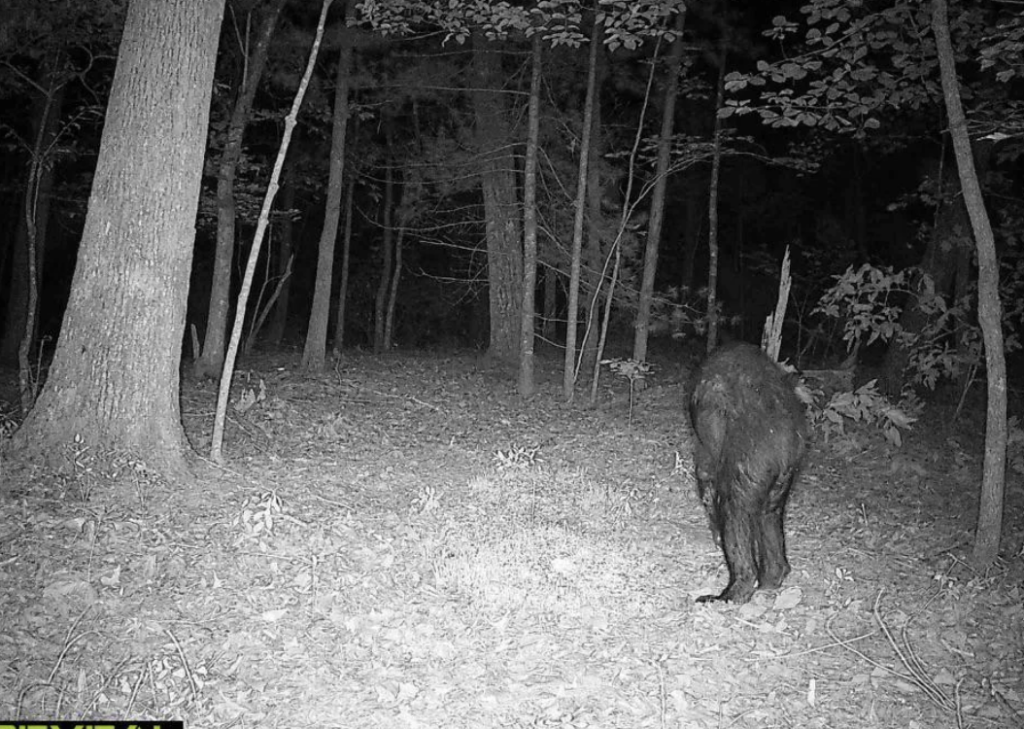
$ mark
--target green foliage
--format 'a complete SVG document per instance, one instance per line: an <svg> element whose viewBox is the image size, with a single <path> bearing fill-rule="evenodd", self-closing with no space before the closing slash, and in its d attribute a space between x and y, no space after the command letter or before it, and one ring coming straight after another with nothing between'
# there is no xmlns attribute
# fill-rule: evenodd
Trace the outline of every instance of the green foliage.
<svg viewBox="0 0 1024 729"><path fill-rule="evenodd" d="M862 345L868 345L879 339L888 342L899 330L898 322L902 309L898 299L909 293L908 285L909 271L896 272L890 267L879 268L866 263L856 270L851 266L842 274L834 276L836 283L823 294L814 313L843 321L843 340L849 350Z"/></svg>
<svg viewBox="0 0 1024 729"><path fill-rule="evenodd" d="M877 341L889 342L897 338L910 351L909 366L913 382L933 390L942 379L952 379L977 370L982 364L984 352L980 329L973 314L973 303L977 298L974 286L960 299L951 304L935 291L929 278L913 268L897 272L890 268L880 268L865 264L857 269L851 267L835 278L836 282L821 298L814 313L842 322L843 338L848 350ZM1020 347L1017 331L1024 316L1024 307L1019 302L1024 290L1024 258L1007 256L1003 264L1005 273L1001 287L1001 298L1010 304L1003 313L1005 350L1014 351ZM912 293L916 295L916 305L928 318L928 324L915 334L905 331L898 323L905 303Z"/></svg>
<svg viewBox="0 0 1024 729"><path fill-rule="evenodd" d="M764 35L779 45L783 59L775 62L759 61L755 73L729 73L725 89L734 94L749 88L758 89L758 98L732 98L720 115L757 113L765 124L773 127L820 126L830 131L860 134L880 126L880 117L898 110L914 112L940 104L941 96L937 58L930 26L931 4L898 0L886 4L850 3L845 0L813 0L799 10L804 16L800 24L778 15ZM952 9L951 30L959 57L978 58L988 43L985 13L979 4L964 3ZM1020 41L1019 33L1007 32L1002 36L1008 47ZM806 29L796 48L790 46L802 27ZM965 98L970 99L974 92L965 87Z"/></svg>
<svg viewBox="0 0 1024 729"><path fill-rule="evenodd" d="M378 32L387 35L407 35L415 27L425 24L442 28L445 42L452 40L463 45L475 31L482 32L490 41L516 35L530 36L539 32L552 47L564 46L578 47L586 42L586 36L580 29L584 10L590 8L575 0L542 0L531 7L505 1L471 0L364 0L359 3L360 16ZM647 39L663 39L669 42L674 38L670 20L683 6L682 0L599 0L597 17L605 26L605 44L612 50L622 47L636 50Z"/></svg>
<svg viewBox="0 0 1024 729"><path fill-rule="evenodd" d="M908 392L896 406L877 390L877 380L872 380L855 390L834 393L828 402L820 409L811 408L811 420L826 439L845 433L848 422L861 423L877 427L889 443L896 447L902 446L902 430L908 430L918 418L922 408L919 400Z"/></svg>
<svg viewBox="0 0 1024 729"><path fill-rule="evenodd" d="M495 463L499 471L514 470L524 470L538 465L541 460L539 446L525 446L513 444L508 450L497 450L494 456Z"/></svg>
<svg viewBox="0 0 1024 729"><path fill-rule="evenodd" d="M995 69L998 81L1007 82L1024 74L1024 14L1016 12L1009 14L994 30L988 39L991 43L980 50L980 66L982 70Z"/></svg>
<svg viewBox="0 0 1024 729"><path fill-rule="evenodd" d="M630 382L631 387L636 383L645 380L652 370L652 366L648 363L631 359L627 359L613 358L615 359L602 360L601 364L608 365L610 370L615 374L626 379Z"/></svg>

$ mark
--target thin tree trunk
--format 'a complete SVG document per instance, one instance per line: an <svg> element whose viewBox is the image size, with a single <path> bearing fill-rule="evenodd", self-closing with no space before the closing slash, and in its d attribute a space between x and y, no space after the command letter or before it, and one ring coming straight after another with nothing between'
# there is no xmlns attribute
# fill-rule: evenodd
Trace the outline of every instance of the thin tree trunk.
<svg viewBox="0 0 1024 729"><path fill-rule="evenodd" d="M665 202L672 146L676 100L678 95L679 77L683 55L683 35L687 7L682 4L675 20L675 38L667 58L665 88L653 191L652 196L642 278L639 292L638 309L635 323L633 359L641 362L646 360L650 317L664 216Z"/></svg>
<svg viewBox="0 0 1024 729"><path fill-rule="evenodd" d="M217 194L217 234L207 322L202 352L193 364L194 375L201 377L216 377L223 367L226 329L231 306L232 270L236 240L236 210L234 187L238 164L241 157L244 133L250 117L254 98L264 69L270 42L284 0L270 0L266 7L252 47L252 55L247 64L247 74L240 83L239 93L228 124L224 146L218 165Z"/></svg>
<svg viewBox="0 0 1024 729"><path fill-rule="evenodd" d="M1006 364L1002 328L1002 309L999 297L999 269L992 230L974 165L965 116L962 107L952 45L949 32L946 0L933 0L932 26L935 37L950 134L952 140L965 202L978 252L979 282L978 318L984 340L987 375L987 410L984 464L977 529L972 557L977 566L991 565L998 555L1002 526L1007 436Z"/></svg>
<svg viewBox="0 0 1024 729"><path fill-rule="evenodd" d="M298 114L312 74L323 37L327 14L333 0L323 0L315 34L308 61L290 110L284 121L284 129L280 148L277 155L267 188L242 281L231 335L226 352L224 369L221 375L210 453L211 460L218 463L223 461L222 448L227 406L237 351L243 328L245 311L257 263L276 194L283 164L297 120Z"/></svg>
<svg viewBox="0 0 1024 729"><path fill-rule="evenodd" d="M490 331L489 353L500 359L512 361L517 360L520 331L520 317L522 262L522 243L515 177L515 164L505 100L501 88L505 78L501 68L501 59L494 47L498 42L488 43L480 32L473 35L472 63L475 89L471 92L476 123L477 144L481 160L481 179L488 257L488 284Z"/></svg>
<svg viewBox="0 0 1024 729"><path fill-rule="evenodd" d="M523 273L519 354L518 391L521 397L528 398L534 396L536 389L534 352L535 330L535 305L537 262L537 210L536 203L540 97L542 54L541 33L536 33L532 40L532 65L528 109L528 124L524 166Z"/></svg>
<svg viewBox="0 0 1024 729"><path fill-rule="evenodd" d="M622 233L621 230L613 244L614 250L614 264L606 298L598 348L598 357L594 358L591 383L590 402L591 406L596 406L598 397L600 377L600 354L604 352L607 341L607 336L615 292L621 268L622 250L621 239Z"/></svg>
<svg viewBox="0 0 1024 729"><path fill-rule="evenodd" d="M269 297L258 313L250 329L250 334L243 349L243 354L248 355L254 345L264 324L285 286L291 277L294 260L290 258L284 265L282 273Z"/></svg>
<svg viewBox="0 0 1024 729"><path fill-rule="evenodd" d="M57 140L64 94L64 83L58 76L59 59L48 59L41 81L43 92L35 99L33 119L34 132L33 149L29 150L29 171L22 214L18 215L13 244L11 272L3 332L0 342L0 364L18 364L24 335L29 334L29 352L34 346L37 334L38 306L38 286L42 278L54 178L53 156ZM31 276L28 253L31 248L35 251L34 272ZM37 290L30 294L30 281ZM31 327L26 326L30 317L34 321Z"/></svg>
<svg viewBox="0 0 1024 729"><path fill-rule="evenodd" d="M602 291L605 271L604 266L606 247L611 243L605 239L604 214L601 207L605 192L602 175L603 141L601 111L601 95L606 64L603 44L599 44L593 103L592 128L588 155L586 197L587 202L586 233L582 252L581 303L584 328L576 377L578 382L581 375L585 376L592 372L596 361L600 330Z"/></svg>
<svg viewBox="0 0 1024 729"><path fill-rule="evenodd" d="M394 200L394 182L393 159L390 153L392 146L390 139L391 132L389 126L387 133L389 138L387 146L389 151L386 162L384 194L382 204L382 250L381 273L375 298L374 317L374 354L381 354L386 348L385 334L386 298L390 280L392 265L392 247L394 231L392 223Z"/></svg>
<svg viewBox="0 0 1024 729"><path fill-rule="evenodd" d="M352 231L353 200L355 184L355 175L350 165L345 200L345 215L342 245L342 260L335 325L335 332L332 352L335 358L340 356L344 347L344 333L346 314L346 308L350 271L350 258Z"/></svg>
<svg viewBox="0 0 1024 729"><path fill-rule="evenodd" d="M224 6L223 0L133 0L129 2L76 269L59 341L48 379L36 404L13 439L12 451L20 461L40 461L67 468L68 445L91 448L94 453L133 452L170 478L189 478L189 447L181 425L179 405L179 363L218 38Z"/></svg>
<svg viewBox="0 0 1024 729"><path fill-rule="evenodd" d="M397 303L398 290L401 276L403 248L405 233L405 216L400 214L395 238L394 255L394 267L391 277L385 320L384 333L384 344L385 350L390 350L394 344L394 320Z"/></svg>
<svg viewBox="0 0 1024 729"><path fill-rule="evenodd" d="M581 270L581 261L586 198L586 185L588 178L588 166L596 91L598 56L602 30L602 24L595 19L590 40L587 84L577 184L568 294L566 345L563 373L563 394L567 401L572 401L574 394L576 377L575 366Z"/></svg>
<svg viewBox="0 0 1024 729"><path fill-rule="evenodd" d="M698 187L695 183L694 190L687 190L684 199L685 218L684 229L684 241L685 249L683 257L683 269L680 284L684 291L690 291L693 287L696 262L696 255L700 247L702 223L706 208L701 205L696 191Z"/></svg>
<svg viewBox="0 0 1024 729"><path fill-rule="evenodd" d="M284 214L281 219L277 240L278 244L274 256L274 274L278 279L279 292L272 313L265 340L267 344L273 347L280 347L286 330L289 311L291 283L291 266L294 255L294 220L292 211L295 207L295 182L294 165L289 165L283 170L279 210Z"/></svg>
<svg viewBox="0 0 1024 729"><path fill-rule="evenodd" d="M339 227L343 186L347 124L349 113L349 91L353 50L353 43L351 37L344 37L342 43L336 75L331 150L327 196L325 204L325 217L320 241L313 300L301 366L308 371L321 371L325 365L327 335L331 300L335 245ZM354 0L349 0L346 6L345 25L353 16ZM346 28L346 34L353 32Z"/></svg>
<svg viewBox="0 0 1024 729"><path fill-rule="evenodd" d="M544 267L544 288L542 336L549 341L553 341L556 334L558 275L558 271L551 265Z"/></svg>
<svg viewBox="0 0 1024 729"><path fill-rule="evenodd" d="M723 43L721 50L719 74L716 95L712 169L709 190L709 269L707 303L708 328L706 350L709 354L718 343L719 325L717 313L717 285L719 258L718 235L718 200L721 159L721 141L723 121L716 113L723 105L725 71L727 63L727 52Z"/></svg>

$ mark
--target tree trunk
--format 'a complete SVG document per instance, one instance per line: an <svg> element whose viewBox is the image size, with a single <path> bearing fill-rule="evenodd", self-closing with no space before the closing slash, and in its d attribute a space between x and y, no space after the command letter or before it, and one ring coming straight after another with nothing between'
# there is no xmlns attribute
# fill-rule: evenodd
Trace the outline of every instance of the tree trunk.
<svg viewBox="0 0 1024 729"><path fill-rule="evenodd" d="M252 55L247 64L248 74L241 80L239 92L227 128L223 151L219 160L217 184L217 235L206 330L201 354L192 365L195 376L212 378L219 375L223 366L225 349L225 338L231 305L232 284L232 269L236 240L236 213L234 186L238 163L241 157L243 136L250 117L253 102L264 68L272 35L284 0L271 0L265 9L252 49Z"/></svg>
<svg viewBox="0 0 1024 729"><path fill-rule="evenodd" d="M576 380L575 364L581 269L582 248L588 174L589 154L593 124L594 100L596 93L598 57L602 34L602 25L595 17L590 42L587 84L577 185L568 293L566 347L563 370L563 394L567 401L573 400Z"/></svg>
<svg viewBox="0 0 1024 729"><path fill-rule="evenodd" d="M353 198L355 183L355 175L350 166L345 201L345 217L342 246L342 260L335 325L335 333L332 352L335 357L340 356L344 346L344 332L350 268L350 260L352 229Z"/></svg>
<svg viewBox="0 0 1024 729"><path fill-rule="evenodd" d="M335 246L340 220L349 104L348 100L353 50L352 38L342 38L336 77L328 187L325 205L325 217L320 241L313 300L301 366L308 371L321 371L325 365L327 336L331 299ZM347 22L353 15L354 0L347 2L344 22L348 33Z"/></svg>
<svg viewBox="0 0 1024 729"><path fill-rule="evenodd" d="M707 305L708 324L706 350L709 355L717 344L719 333L719 325L717 313L717 287L719 258L718 235L718 202L721 153L722 119L716 113L723 106L725 70L727 63L727 53L723 42L721 50L719 74L717 87L715 108L716 112L714 128L712 168L709 189L709 267Z"/></svg>
<svg viewBox="0 0 1024 729"><path fill-rule="evenodd" d="M42 85L46 92L38 96L33 105L33 148L30 152L29 166L35 173L27 176L35 183L27 187L24 200L28 203L20 208L15 228L7 303L2 337L0 341L0 365L17 365L19 352L29 318L38 319L38 300L32 307L32 317L29 316L29 228L34 227L35 249L35 280L37 287L42 278L54 178L53 149L58 133L64 94L64 82L58 78L57 65L60 59L50 59L43 74ZM37 333L35 325L28 334L30 343L35 343Z"/></svg>
<svg viewBox="0 0 1024 729"><path fill-rule="evenodd" d="M549 341L553 341L556 334L558 275L557 269L549 265L544 268L543 281L544 287L542 336Z"/></svg>
<svg viewBox="0 0 1024 729"><path fill-rule="evenodd" d="M481 160L481 178L488 257L488 279L490 331L489 353L500 359L516 361L520 331L520 315L522 263L521 238L515 176L516 165L509 140L512 136L506 113L506 104L501 87L505 78L501 66L501 57L480 32L473 35L472 63L474 76L474 89L471 94L476 124L477 145Z"/></svg>
<svg viewBox="0 0 1024 729"><path fill-rule="evenodd" d="M294 232L295 182L294 165L289 165L283 173L279 211L283 212L277 237L278 243L274 257L274 274L279 283L280 291L273 310L265 338L267 345L277 348L281 346L286 329L289 312L291 281L290 267L293 262L294 250Z"/></svg>
<svg viewBox="0 0 1024 729"><path fill-rule="evenodd" d="M685 211L684 231L683 235L684 241L683 268L680 280L680 285L685 292L693 289L696 263L696 255L700 247L701 239L701 232L705 208L701 203L701 197L698 191L701 187L694 182L693 188L686 191L683 203Z"/></svg>
<svg viewBox="0 0 1024 729"><path fill-rule="evenodd" d="M602 200L605 194L604 184L605 180L602 174L603 144L601 113L601 93L605 70L605 50L602 42L598 46L596 77L594 89L591 137L588 152L586 198L586 217L587 229L582 252L581 313L584 327L577 373L577 380L581 375L588 376L593 370L597 357L602 301L601 289L604 282L604 262L606 250L604 246L610 242L604 232L607 228L602 209Z"/></svg>
<svg viewBox="0 0 1024 729"><path fill-rule="evenodd" d="M998 555L1002 526L1007 436L1006 364L1002 328L1002 314L999 296L999 268L992 231L974 165L966 121L962 107L948 24L946 0L933 0L932 26L935 37L949 126L965 203L978 251L979 279L978 317L985 347L987 378L987 407L985 453L979 512L972 559L978 567L991 565Z"/></svg>
<svg viewBox="0 0 1024 729"><path fill-rule="evenodd" d="M75 441L98 452L134 452L170 478L189 476L189 449L180 420L178 372L218 37L224 6L223 0L130 0L127 13L76 270L54 362L40 398L14 438L12 451L23 461L45 460L52 465L66 466L66 446Z"/></svg>
<svg viewBox="0 0 1024 729"><path fill-rule="evenodd" d="M532 66L528 108L528 124L524 165L523 274L519 352L518 392L524 398L532 397L536 392L534 351L535 331L535 305L537 262L537 211L536 204L540 93L542 54L541 33L536 33L532 40Z"/></svg>
<svg viewBox="0 0 1024 729"><path fill-rule="evenodd" d="M384 329L384 350L390 350L394 344L394 322L402 265L403 246L405 234L406 216L400 212L398 218L398 228L396 232L394 250L394 266L390 282Z"/></svg>
<svg viewBox="0 0 1024 729"><path fill-rule="evenodd" d="M650 317L664 216L665 202L674 129L675 106L678 93L679 77L683 55L683 32L685 24L686 6L682 4L675 20L675 37L666 65L666 75L661 128L659 137L654 185L652 195L643 271L639 294L638 309L635 323L633 360L646 361Z"/></svg>
<svg viewBox="0 0 1024 729"><path fill-rule="evenodd" d="M386 161L384 194L382 204L382 250L381 273L375 298L374 315L374 354L380 354L386 350L385 334L386 298L389 286L392 264L393 219L394 189L393 157L390 153L392 147L390 137L391 133L389 124L386 120L388 139L388 153Z"/></svg>

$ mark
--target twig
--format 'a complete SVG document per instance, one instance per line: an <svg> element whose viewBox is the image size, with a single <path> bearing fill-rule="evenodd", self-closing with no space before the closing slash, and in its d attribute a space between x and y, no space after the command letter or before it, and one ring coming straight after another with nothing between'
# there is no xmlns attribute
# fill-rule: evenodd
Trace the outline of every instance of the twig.
<svg viewBox="0 0 1024 729"><path fill-rule="evenodd" d="M178 640L170 630L165 628L164 631L170 638L174 644L177 651L185 674L188 681L192 696L193 701L198 701L199 697L199 690L198 683L195 678L183 649Z"/></svg>

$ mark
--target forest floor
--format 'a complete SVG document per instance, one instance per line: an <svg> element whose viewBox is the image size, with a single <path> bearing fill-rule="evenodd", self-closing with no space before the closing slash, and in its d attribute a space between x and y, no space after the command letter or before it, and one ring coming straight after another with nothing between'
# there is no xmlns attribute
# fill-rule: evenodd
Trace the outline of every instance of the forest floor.
<svg viewBox="0 0 1024 729"><path fill-rule="evenodd" d="M814 444L787 513L791 574L781 592L758 592L748 605L695 605L694 597L723 587L727 574L693 487L691 434L683 409L686 367L664 366L630 409L627 385L606 373L598 408L563 404L557 363L543 363L541 394L526 404L515 395L514 373L473 355L355 355L319 377L300 373L296 357L263 357L244 362L234 394L251 389L248 409L229 415L224 470L205 465L196 487L173 487L152 476L128 455L101 469L95 453L79 451L74 475L6 484L0 502L0 719L182 718L192 727L527 728L922 727L1024 727L1024 487L1020 473L1008 472L1005 559L984 575L967 567L981 473L982 413L927 412L898 450L865 429ZM190 439L208 449L216 385L187 381L182 386L183 417Z"/></svg>

